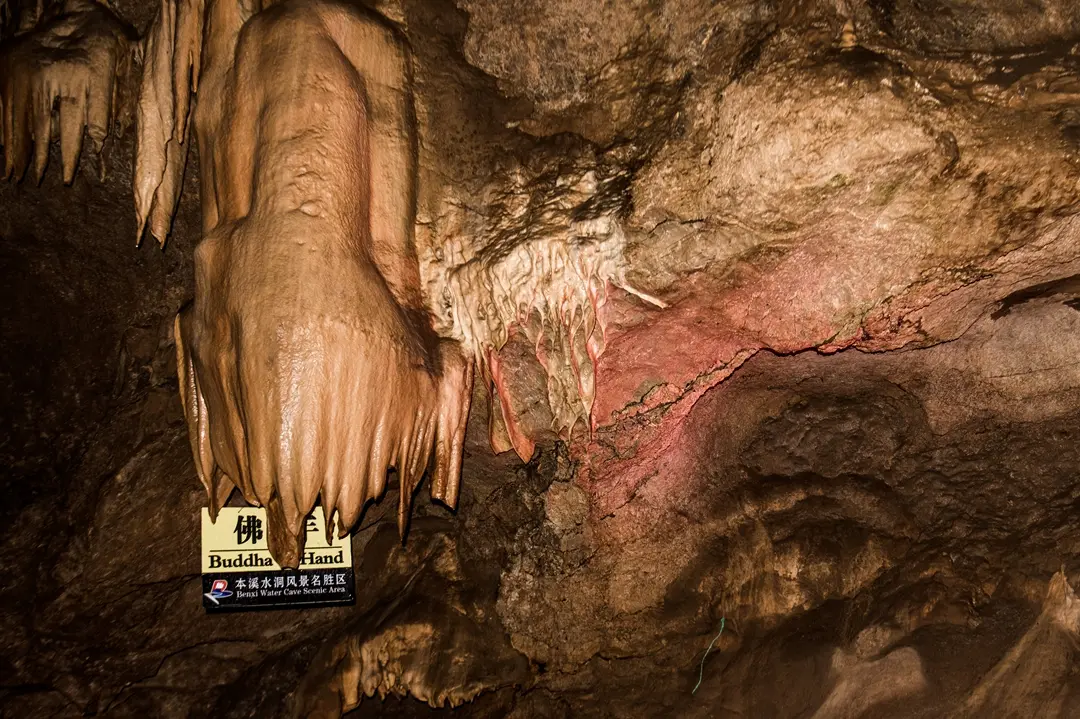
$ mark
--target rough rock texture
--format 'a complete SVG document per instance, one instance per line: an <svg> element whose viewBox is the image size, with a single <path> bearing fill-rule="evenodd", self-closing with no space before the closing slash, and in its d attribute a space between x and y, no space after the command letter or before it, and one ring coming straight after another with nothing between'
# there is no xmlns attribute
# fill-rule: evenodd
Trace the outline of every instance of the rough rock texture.
<svg viewBox="0 0 1080 719"><path fill-rule="evenodd" d="M353 540L360 578L356 608L206 618L198 604L196 521L201 500L182 425L167 319L190 293L198 187L188 183L166 252L131 249L130 141L119 143L104 185L86 158L72 189L58 179L0 188L0 240L7 312L0 324L6 531L0 540L0 710L5 716L420 715L450 713L427 704L466 702L455 714L517 717L1072 717L1080 710L1076 673L1080 430L1080 49L1080 14L1074 2L583 3L398 1L373 4L407 31L416 53L422 184L417 231L427 298L445 334L471 341L488 388L476 387L458 512L420 502L405 546L393 537L394 489L368 513ZM136 28L146 29L143 10L117 3Z"/></svg>

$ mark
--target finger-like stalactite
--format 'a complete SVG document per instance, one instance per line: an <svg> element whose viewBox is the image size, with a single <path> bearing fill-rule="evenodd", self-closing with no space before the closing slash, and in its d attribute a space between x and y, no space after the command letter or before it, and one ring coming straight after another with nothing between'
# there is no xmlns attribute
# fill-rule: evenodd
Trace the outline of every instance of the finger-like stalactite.
<svg viewBox="0 0 1080 719"><path fill-rule="evenodd" d="M110 132L122 132L127 120L127 85L131 80L136 45L132 32L106 8L90 0L65 0L58 14L46 20L32 32L17 36L0 51L0 142L4 147L4 178L21 179L31 165L33 180L40 182L46 170L51 142L59 140L65 183L73 182L85 131L89 137L95 154L99 155Z"/></svg>

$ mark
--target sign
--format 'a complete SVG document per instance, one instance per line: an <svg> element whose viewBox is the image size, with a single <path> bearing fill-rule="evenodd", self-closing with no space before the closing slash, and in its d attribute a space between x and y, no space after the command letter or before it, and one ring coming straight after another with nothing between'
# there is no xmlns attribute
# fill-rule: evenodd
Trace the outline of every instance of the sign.
<svg viewBox="0 0 1080 719"><path fill-rule="evenodd" d="M253 507L228 507L220 509L216 522L211 522L208 509L202 509L202 567L203 605L208 613L240 610L350 605L355 603L355 588L350 538L335 539L333 545L326 542L322 507L316 507L306 520L306 544L298 569L283 569L274 560L267 548L265 509Z"/></svg>

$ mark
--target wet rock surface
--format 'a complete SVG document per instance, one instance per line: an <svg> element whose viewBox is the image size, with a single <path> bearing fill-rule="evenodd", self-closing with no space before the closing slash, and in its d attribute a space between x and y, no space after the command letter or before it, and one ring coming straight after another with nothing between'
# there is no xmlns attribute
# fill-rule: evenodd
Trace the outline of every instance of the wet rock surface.
<svg viewBox="0 0 1080 719"><path fill-rule="evenodd" d="M484 312L478 336L499 357L498 399L477 386L458 511L419 502L404 546L396 538L393 489L363 517L352 541L358 572L356 607L206 617L199 602L198 513L203 503L176 394L171 317L192 292L191 252L198 239L198 188L190 176L167 249L134 248L129 136L115 142L104 183L87 157L72 188L61 186L56 156L43 182L0 186L0 370L3 533L0 537L0 716L221 716L800 717L1076 716L1080 702L1075 676L1080 438L1080 166L1080 15L1072 2L606 3L464 0L373 3L407 31L416 52L422 174L418 235L430 297ZM503 313L514 253L533 258L570 247L567 258L603 257L604 302L583 302L572 332L536 313ZM489 450L491 411L532 444L529 462ZM603 339L587 392L565 373ZM531 278L540 294L566 290L570 271ZM116 3L136 28L146 30L147 9Z"/></svg>

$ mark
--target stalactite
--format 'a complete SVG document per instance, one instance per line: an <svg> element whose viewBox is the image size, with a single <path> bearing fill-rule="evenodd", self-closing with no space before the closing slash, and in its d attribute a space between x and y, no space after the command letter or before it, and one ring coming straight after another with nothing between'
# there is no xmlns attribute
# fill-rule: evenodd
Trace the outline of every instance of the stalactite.
<svg viewBox="0 0 1080 719"><path fill-rule="evenodd" d="M202 49L205 0L161 0L158 16L145 41L145 63L139 97L134 188L137 220L137 242L141 243L146 227L161 246L165 245L182 187L188 149L186 142L192 105L192 94L197 91Z"/></svg>
<svg viewBox="0 0 1080 719"><path fill-rule="evenodd" d="M595 385L595 364L605 348L605 329L601 310L613 286L623 288L656 305L664 304L629 287L624 274L625 237L618 216L625 201L625 179L617 173L602 174L595 159L585 157L567 166L536 169L520 168L508 178L499 178L489 191L491 213L481 219L459 218L458 242L442 250L442 260L428 259L425 268L436 296L443 296L443 320L472 352L491 393L491 445L498 452L513 449L527 462L535 446L527 431L517 425L503 380L498 351L507 341L511 327L522 327L547 375L548 400L553 416L552 431L567 440L580 421L590 428Z"/></svg>
<svg viewBox="0 0 1080 719"><path fill-rule="evenodd" d="M17 36L0 51L0 141L5 149L4 178L21 179L31 163L35 182L41 183L48 161L50 144L57 139L60 143L64 182L73 182L82 146L84 129L90 138L93 152L99 155L110 133L121 134L126 124L126 85L130 82L136 53L133 33L105 7L89 0L67 0L57 14L29 32ZM104 163L99 163L99 173L104 177Z"/></svg>

